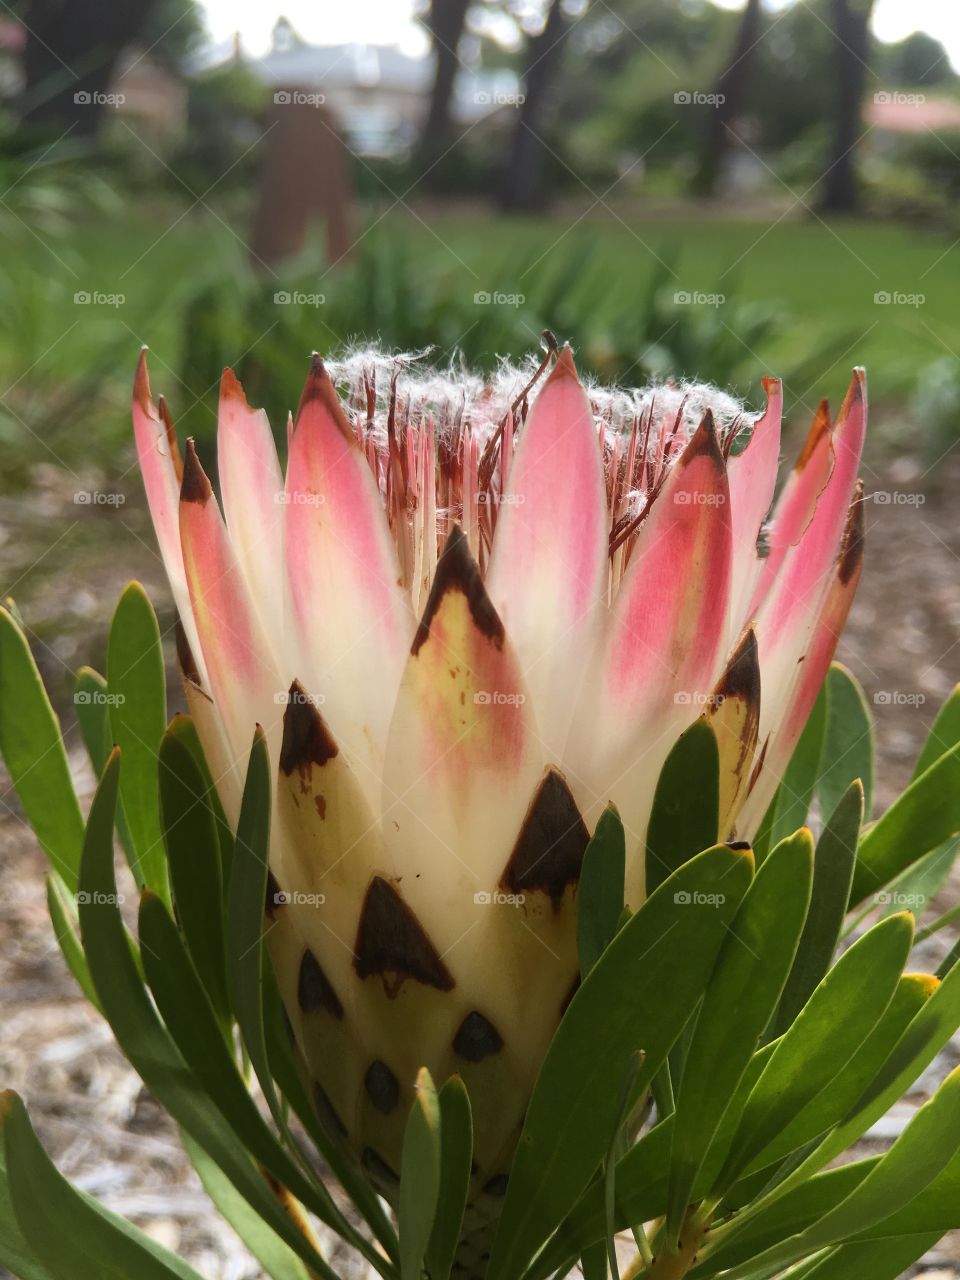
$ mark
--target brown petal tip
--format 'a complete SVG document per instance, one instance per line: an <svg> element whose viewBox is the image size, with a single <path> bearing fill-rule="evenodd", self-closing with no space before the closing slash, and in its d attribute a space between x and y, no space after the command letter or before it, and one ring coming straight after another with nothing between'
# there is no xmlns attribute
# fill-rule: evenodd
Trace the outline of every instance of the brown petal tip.
<svg viewBox="0 0 960 1280"><path fill-rule="evenodd" d="M313 765L322 767L338 754L338 747L316 705L316 700L311 697L300 682L295 679L290 687L283 719L283 733L279 765L281 772L288 777L296 770L303 775L308 773Z"/></svg>
<svg viewBox="0 0 960 1280"><path fill-rule="evenodd" d="M298 427L302 416L309 406L316 405L327 412L342 435L358 448L357 440L348 423L335 387L320 355L314 351L311 357L310 369L301 396L294 420L294 431Z"/></svg>
<svg viewBox="0 0 960 1280"><path fill-rule="evenodd" d="M575 800L564 778L554 768L549 768L535 794L500 882L502 889L520 895L539 890L548 896L555 912L560 910L566 889L578 883L584 853L590 838Z"/></svg>
<svg viewBox="0 0 960 1280"><path fill-rule="evenodd" d="M727 698L741 698L751 705L759 705L761 692L760 683L760 670L758 648L754 627L750 624L744 631L715 690L714 706L718 706Z"/></svg>
<svg viewBox="0 0 960 1280"><path fill-rule="evenodd" d="M823 436L830 434L832 427L828 400L822 399L818 407L802 450L793 469L798 472L803 470L816 450Z"/></svg>
<svg viewBox="0 0 960 1280"><path fill-rule="evenodd" d="M193 439L189 437L186 442L180 497L181 502L205 504L212 496L213 490L198 458Z"/></svg>
<svg viewBox="0 0 960 1280"><path fill-rule="evenodd" d="M710 457L721 469L724 464L714 417L712 410L708 407L705 411L698 427L684 449L678 464L684 468L701 457Z"/></svg>
<svg viewBox="0 0 960 1280"><path fill-rule="evenodd" d="M147 363L148 347L142 346L135 373L133 388L133 397L134 403L138 404L145 413L151 416L155 416L155 408L152 397Z"/></svg>
<svg viewBox="0 0 960 1280"><path fill-rule="evenodd" d="M452 990L456 982L416 916L394 886L380 876L375 876L371 882L363 903L354 950L354 967L359 977L381 976L387 998L396 998L405 980L410 979L444 992Z"/></svg>
<svg viewBox="0 0 960 1280"><path fill-rule="evenodd" d="M449 592L460 591L466 598L471 616L477 629L493 643L497 649L502 649L505 637L503 624L485 588L479 568L470 551L467 537L460 526L455 524L451 529L438 562L430 594L411 649L412 656L416 656L429 638L432 622Z"/></svg>
<svg viewBox="0 0 960 1280"><path fill-rule="evenodd" d="M241 383L228 365L223 370L221 378L219 395L221 401L235 400L245 408L250 408Z"/></svg>
<svg viewBox="0 0 960 1280"><path fill-rule="evenodd" d="M837 572L840 583L846 585L861 568L863 557L864 535L864 515L863 484L862 480L858 480L848 514L839 556Z"/></svg>

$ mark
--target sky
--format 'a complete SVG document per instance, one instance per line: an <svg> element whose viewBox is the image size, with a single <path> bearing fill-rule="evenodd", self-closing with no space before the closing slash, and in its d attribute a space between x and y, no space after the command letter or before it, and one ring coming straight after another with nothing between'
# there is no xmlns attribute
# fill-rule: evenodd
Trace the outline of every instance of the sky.
<svg viewBox="0 0 960 1280"><path fill-rule="evenodd" d="M255 55L269 48L271 30L279 14L285 14L304 38L319 45L363 41L399 45L412 53L425 52L427 43L422 30L413 19L414 0L354 0L320 3L315 0L201 0L210 33L215 42L228 41L239 29L246 51ZM956 0L877 0L873 27L879 38L888 41L898 40L920 28L944 42L954 67L960 71L960 3ZM766 7L773 12L792 0L766 0ZM741 8L743 0L713 0L727 8Z"/></svg>

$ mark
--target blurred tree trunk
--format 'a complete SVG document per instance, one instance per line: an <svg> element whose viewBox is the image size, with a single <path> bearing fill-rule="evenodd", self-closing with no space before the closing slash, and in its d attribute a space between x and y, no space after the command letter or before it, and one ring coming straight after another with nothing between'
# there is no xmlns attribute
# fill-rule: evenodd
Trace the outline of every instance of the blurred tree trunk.
<svg viewBox="0 0 960 1280"><path fill-rule="evenodd" d="M870 51L869 26L874 0L831 0L835 46L835 75L836 97L834 105L833 130L828 170L824 176L821 207L829 212L854 212L859 206L859 188L855 152L862 125L861 108L869 68L868 61Z"/></svg>
<svg viewBox="0 0 960 1280"><path fill-rule="evenodd" d="M693 185L696 194L707 197L715 195L725 157L730 145L729 126L741 110L749 79L754 51L760 39L762 24L761 0L748 0L742 13L729 63L718 78L714 91L718 100L717 105L709 110L698 169Z"/></svg>
<svg viewBox="0 0 960 1280"><path fill-rule="evenodd" d="M419 150L422 165L431 165L442 152L450 133L450 109L456 75L459 65L458 50L465 26L470 0L431 0L426 24L431 34L435 63L435 71L429 105L421 136Z"/></svg>
<svg viewBox="0 0 960 1280"><path fill-rule="evenodd" d="M97 132L105 111L104 101L122 52L137 40L157 0L29 0L20 15L27 33L22 65L26 82L18 106L22 123L64 130L73 125L72 134L92 137Z"/></svg>
<svg viewBox="0 0 960 1280"><path fill-rule="evenodd" d="M551 0L543 29L527 39L522 90L525 98L519 107L501 192L501 207L505 210L531 210L543 203L542 183L545 148L541 138L546 118L546 109L560 66L569 24L560 0Z"/></svg>

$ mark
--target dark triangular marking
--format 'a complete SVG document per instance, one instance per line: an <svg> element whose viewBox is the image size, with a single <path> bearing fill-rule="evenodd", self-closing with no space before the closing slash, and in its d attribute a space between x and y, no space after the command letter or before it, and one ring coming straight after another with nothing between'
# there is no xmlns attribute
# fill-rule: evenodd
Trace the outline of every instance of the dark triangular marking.
<svg viewBox="0 0 960 1280"><path fill-rule="evenodd" d="M283 733L280 757L280 771L288 777L296 770L306 777L314 763L321 767L338 754L338 748L313 700L298 680L294 680L290 688L283 720Z"/></svg>
<svg viewBox="0 0 960 1280"><path fill-rule="evenodd" d="M464 1019L459 1028L453 1041L453 1048L458 1055L469 1062L478 1062L489 1056L498 1052L503 1046L503 1041L496 1029L487 1018L477 1011L472 1011Z"/></svg>
<svg viewBox="0 0 960 1280"><path fill-rule="evenodd" d="M311 950L307 949L304 953L300 968L298 982L298 1001L301 1009L305 1014L325 1010L338 1019L343 1018L343 1007L333 988Z"/></svg>
<svg viewBox="0 0 960 1280"><path fill-rule="evenodd" d="M539 787L525 818L515 846L501 880L501 886L508 892L518 894L542 891L550 897L555 911L559 910L567 886L578 882L584 853L589 840L589 835L567 783L555 769L549 769Z"/></svg>
<svg viewBox="0 0 960 1280"><path fill-rule="evenodd" d="M318 1116L327 1132L334 1138L346 1138L347 1130L325 1091L319 1084L314 1084L313 1091L314 1106Z"/></svg>
<svg viewBox="0 0 960 1280"><path fill-rule="evenodd" d="M367 1146L362 1153L361 1162L365 1170L376 1180L390 1188L394 1188L399 1182L397 1174L373 1148Z"/></svg>
<svg viewBox="0 0 960 1280"><path fill-rule="evenodd" d="M368 1069L365 1078L365 1089L373 1105L384 1115L389 1115L395 1108L398 1102L400 1090L397 1078L386 1064L379 1060L375 1060Z"/></svg>
<svg viewBox="0 0 960 1280"><path fill-rule="evenodd" d="M483 1191L489 1195L500 1198L502 1198L506 1193L508 1182L508 1175L504 1173L492 1176L483 1186Z"/></svg>
<svg viewBox="0 0 960 1280"><path fill-rule="evenodd" d="M467 537L458 525L453 525L437 565L429 597L411 649L412 656L416 656L429 637L432 622L448 593L456 590L465 596L472 619L477 629L493 643L498 650L502 648L505 636L503 624L485 588L479 567L471 554Z"/></svg>
<svg viewBox="0 0 960 1280"><path fill-rule="evenodd" d="M455 981L415 915L390 883L381 877L375 877L369 887L362 908L354 951L354 966L360 978L379 975L383 978L385 992L391 1000L397 995L404 981L409 978L442 991L454 989Z"/></svg>

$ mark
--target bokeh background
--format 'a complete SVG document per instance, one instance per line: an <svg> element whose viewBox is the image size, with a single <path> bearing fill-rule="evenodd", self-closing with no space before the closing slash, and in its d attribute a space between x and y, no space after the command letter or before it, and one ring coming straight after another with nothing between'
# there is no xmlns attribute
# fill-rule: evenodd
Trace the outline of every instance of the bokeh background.
<svg viewBox="0 0 960 1280"><path fill-rule="evenodd" d="M87 661L101 669L112 602L131 576L148 585L167 633L174 619L134 465L127 406L139 346L149 344L153 384L213 470L219 370L230 363L282 437L311 353L376 343L444 366L461 361L486 368L536 352L545 327L574 346L580 369L601 382L707 377L759 409L761 376L785 380L788 451L796 451L822 395L838 406L854 363L869 368L872 425L866 460L867 573L841 653L865 684L879 723L881 806L903 785L936 710L960 673L960 537L954 497L960 474L960 12L950 0L428 0L351 0L347 4L237 0L0 0L0 594L14 596L62 717L82 790L91 790L71 707L76 670ZM0 775L0 1077L25 1093L44 1141L69 1176L179 1249L213 1280L252 1280L258 1270L228 1231L217 1226L169 1127L75 992L48 930L40 858ZM926 886L930 917L958 899L946 865ZM957 1250L949 1238L925 1266L954 1277ZM932 965L956 938L949 929L929 942Z"/></svg>

